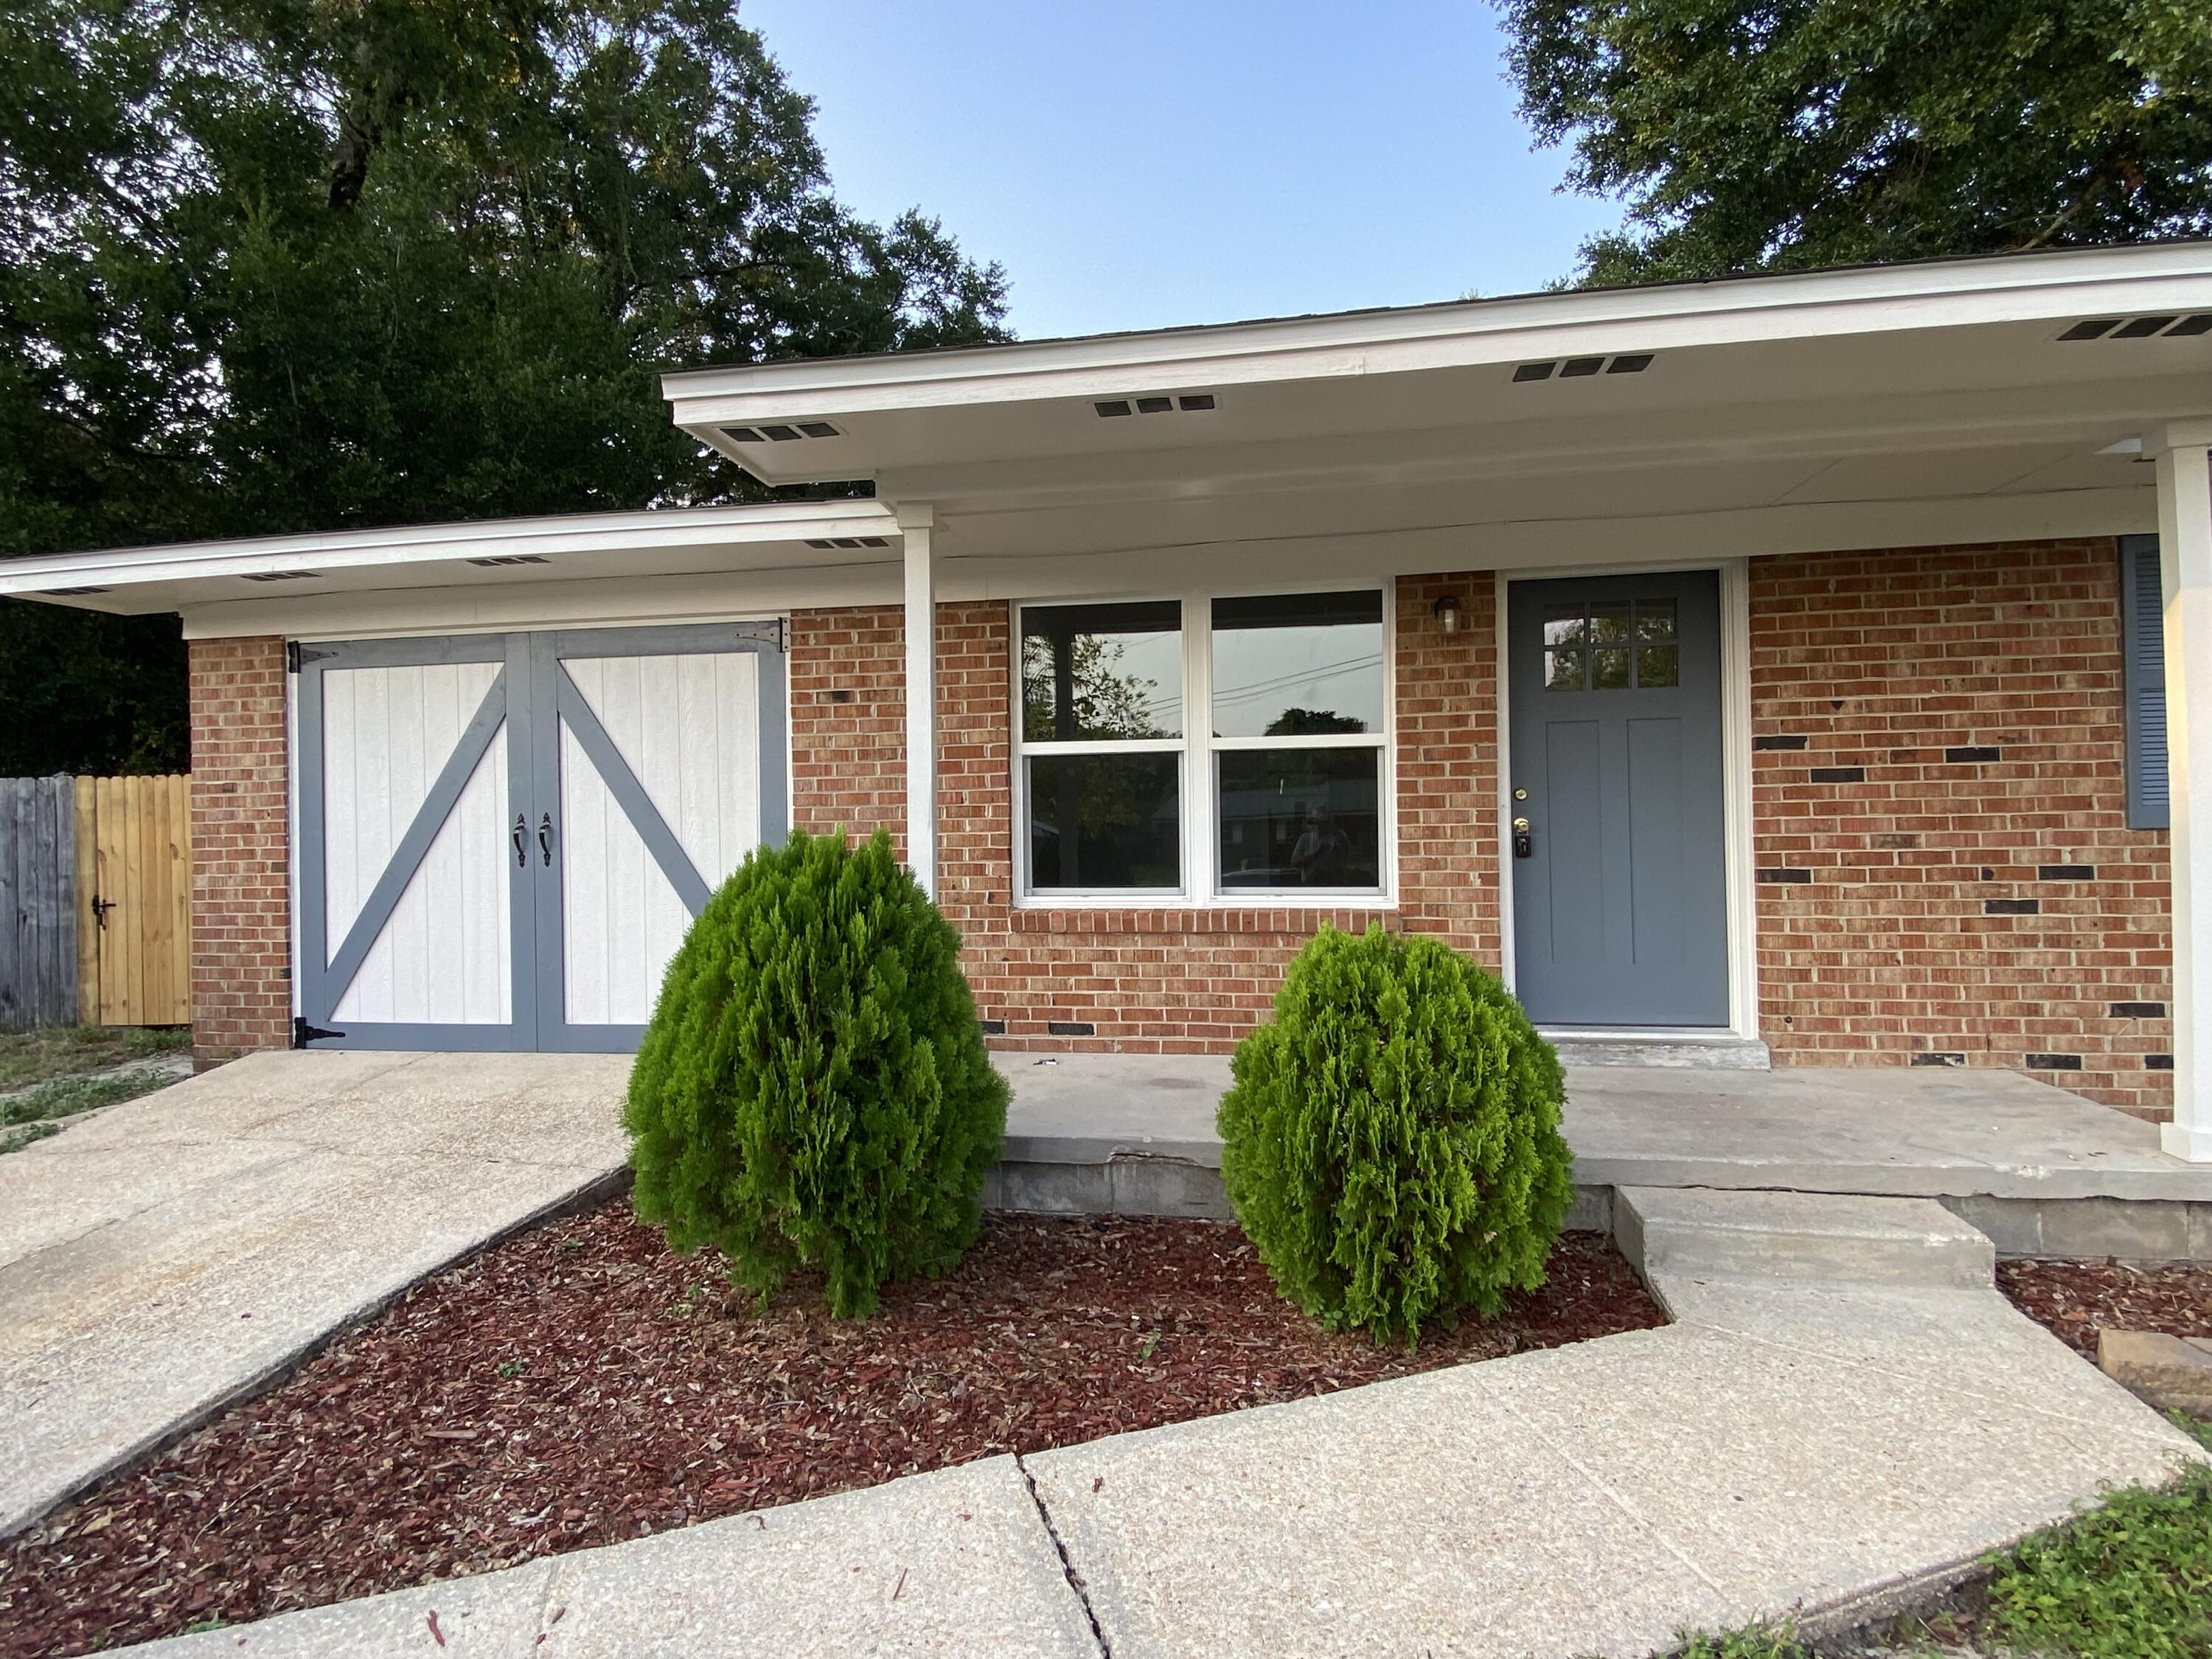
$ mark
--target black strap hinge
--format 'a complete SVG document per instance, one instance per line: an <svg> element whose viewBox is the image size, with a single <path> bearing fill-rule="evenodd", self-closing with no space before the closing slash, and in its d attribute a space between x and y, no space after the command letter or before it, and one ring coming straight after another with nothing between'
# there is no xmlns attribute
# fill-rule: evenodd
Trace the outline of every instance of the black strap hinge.
<svg viewBox="0 0 2212 1659"><path fill-rule="evenodd" d="M319 1039L342 1038L347 1035L342 1031L321 1028L309 1023L304 1016L295 1015L292 1024L292 1046L295 1049L304 1048L312 1042Z"/></svg>
<svg viewBox="0 0 2212 1659"><path fill-rule="evenodd" d="M304 646L298 641L287 641L285 648L288 673L298 674L306 664L320 660L336 654L332 651L314 649Z"/></svg>

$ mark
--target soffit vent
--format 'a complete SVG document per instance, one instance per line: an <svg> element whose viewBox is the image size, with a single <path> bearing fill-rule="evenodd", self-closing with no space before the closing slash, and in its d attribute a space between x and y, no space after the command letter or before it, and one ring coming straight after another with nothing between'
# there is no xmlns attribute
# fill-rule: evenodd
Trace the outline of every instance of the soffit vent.
<svg viewBox="0 0 2212 1659"><path fill-rule="evenodd" d="M2075 324L2056 337L2063 342L2195 337L2212 334L2212 312L2183 315L2167 313L2131 318L2086 319Z"/></svg>
<svg viewBox="0 0 2212 1659"><path fill-rule="evenodd" d="M545 565L550 562L546 556L534 555L478 556L466 559L465 562L476 567L494 568L527 565Z"/></svg>
<svg viewBox="0 0 2212 1659"><path fill-rule="evenodd" d="M855 538L807 538L805 544L811 548L825 550L829 549L884 548L890 545L886 538L870 536Z"/></svg>
<svg viewBox="0 0 2212 1659"><path fill-rule="evenodd" d="M813 439L837 438L844 435L839 428L826 421L804 421L789 422L767 422L749 426L725 426L721 429L725 435L734 441L749 444L791 442Z"/></svg>
<svg viewBox="0 0 2212 1659"><path fill-rule="evenodd" d="M79 586L40 591L40 597L76 597L104 594L112 591L106 586Z"/></svg>
<svg viewBox="0 0 2212 1659"><path fill-rule="evenodd" d="M1099 400L1093 404L1096 414L1102 418L1175 412L1201 412L1212 410L1218 406L1214 393L1194 393L1166 395L1151 394L1129 398Z"/></svg>
<svg viewBox="0 0 2212 1659"><path fill-rule="evenodd" d="M298 569L243 574L242 580L260 583L264 583L315 579L319 579L319 573Z"/></svg>
<svg viewBox="0 0 2212 1659"><path fill-rule="evenodd" d="M1511 377L1514 383L1530 383L1559 379L1588 378L1601 374L1625 374L1643 373L1654 362L1655 353L1621 354L1612 357L1589 356L1518 364Z"/></svg>

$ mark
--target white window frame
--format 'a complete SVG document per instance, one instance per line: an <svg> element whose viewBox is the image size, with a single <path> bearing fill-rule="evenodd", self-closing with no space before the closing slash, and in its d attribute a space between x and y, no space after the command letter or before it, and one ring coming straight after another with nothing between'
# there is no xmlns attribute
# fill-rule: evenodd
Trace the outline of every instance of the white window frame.
<svg viewBox="0 0 2212 1659"><path fill-rule="evenodd" d="M1160 591L1056 595L1013 602L1010 621L1011 822L1015 908L1041 909L1393 909L1397 904L1395 583L1368 578ZM1382 728L1378 733L1214 738L1212 735L1212 601L1222 599L1377 590L1382 597ZM1218 756L1224 750L1370 747L1378 751L1379 889L1224 887L1218 867ZM1022 666L1023 613L1029 609L1079 605L1168 602L1180 605L1183 674L1183 734L1165 739L1084 739L1031 743L1026 739ZM1171 751L1179 754L1181 886L1175 889L1036 889L1033 880L1027 785L1029 757L1036 754L1103 754Z"/></svg>

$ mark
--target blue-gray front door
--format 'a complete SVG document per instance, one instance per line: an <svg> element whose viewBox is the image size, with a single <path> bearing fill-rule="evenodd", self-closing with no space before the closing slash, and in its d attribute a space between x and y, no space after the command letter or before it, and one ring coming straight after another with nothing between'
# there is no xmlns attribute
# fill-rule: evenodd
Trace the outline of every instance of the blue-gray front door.
<svg viewBox="0 0 2212 1659"><path fill-rule="evenodd" d="M1729 1021L1723 832L1719 601L1717 574L1709 571L1516 582L1509 590L1510 775L1516 992L1532 1018L1544 1024L1579 1027L1723 1027Z"/></svg>

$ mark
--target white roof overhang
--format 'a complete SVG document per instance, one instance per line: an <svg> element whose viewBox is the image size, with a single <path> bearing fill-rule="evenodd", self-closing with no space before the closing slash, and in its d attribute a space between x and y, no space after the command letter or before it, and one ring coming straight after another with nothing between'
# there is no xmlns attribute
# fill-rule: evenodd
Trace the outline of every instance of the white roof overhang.
<svg viewBox="0 0 2212 1659"><path fill-rule="evenodd" d="M889 507L864 498L503 520L76 552L0 561L0 593L118 613L140 614L317 597L447 590L455 607L518 583L590 583L881 563L897 559L900 535Z"/></svg>
<svg viewBox="0 0 2212 1659"><path fill-rule="evenodd" d="M663 383L678 423L769 483L870 478L881 499L932 502L945 556L994 559L1364 531L1387 532L1991 497L2066 499L2067 513L1996 514L1991 524L2134 520L2151 471L2104 450L2163 421L2212 413L2212 331L2124 333L2138 319L2212 315L2212 243L2174 243L1526 296L1404 309L868 358L814 360L671 374ZM742 441L729 430L826 427L836 436ZM2060 338L2087 319L2115 324L2097 339ZM1613 372L1621 357L1650 359L1641 372ZM1134 412L1140 397L1169 403L1157 413ZM1132 413L1102 416L1098 404L1129 404Z"/></svg>

